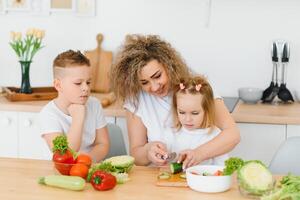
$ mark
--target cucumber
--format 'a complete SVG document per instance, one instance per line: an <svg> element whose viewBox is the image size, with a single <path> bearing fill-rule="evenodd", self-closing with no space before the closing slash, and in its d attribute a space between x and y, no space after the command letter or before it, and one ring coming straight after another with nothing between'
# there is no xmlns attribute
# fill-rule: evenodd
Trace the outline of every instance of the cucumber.
<svg viewBox="0 0 300 200"><path fill-rule="evenodd" d="M187 174L183 173L181 175L180 173L180 178L185 179L186 179L186 175Z"/></svg>
<svg viewBox="0 0 300 200"><path fill-rule="evenodd" d="M171 163L170 165L170 169L173 175L174 174L182 172L182 163Z"/></svg>
<svg viewBox="0 0 300 200"><path fill-rule="evenodd" d="M163 172L159 174L158 178L161 179L169 179L171 177L170 173L166 172Z"/></svg>
<svg viewBox="0 0 300 200"><path fill-rule="evenodd" d="M83 178L77 176L73 176L55 175L48 175L50 176L41 177L38 179L38 183L41 184L55 187L72 190L83 190L85 187L86 182L85 181Z"/></svg>

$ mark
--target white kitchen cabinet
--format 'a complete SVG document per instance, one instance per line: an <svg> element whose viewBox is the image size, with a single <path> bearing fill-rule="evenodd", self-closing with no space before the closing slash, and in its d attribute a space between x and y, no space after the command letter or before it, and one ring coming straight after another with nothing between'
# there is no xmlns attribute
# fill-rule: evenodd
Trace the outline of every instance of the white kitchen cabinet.
<svg viewBox="0 0 300 200"><path fill-rule="evenodd" d="M18 126L19 130L19 157L22 158L39 159L43 159L50 160L51 158L51 153L48 146L42 137L40 136L38 123L37 120L38 113L24 112L19 112L19 122Z"/></svg>
<svg viewBox="0 0 300 200"><path fill-rule="evenodd" d="M287 125L287 137L299 136L300 138L300 125Z"/></svg>
<svg viewBox="0 0 300 200"><path fill-rule="evenodd" d="M18 157L18 113L16 112L12 112L0 111L0 156L3 157L14 157L14 158Z"/></svg>
<svg viewBox="0 0 300 200"><path fill-rule="evenodd" d="M259 124L241 123L237 123L240 130L241 137L241 141L230 154L230 156L236 156L240 157L245 160L259 160L263 161L267 165L269 165L270 161L281 144L285 141L286 137L286 125Z"/></svg>

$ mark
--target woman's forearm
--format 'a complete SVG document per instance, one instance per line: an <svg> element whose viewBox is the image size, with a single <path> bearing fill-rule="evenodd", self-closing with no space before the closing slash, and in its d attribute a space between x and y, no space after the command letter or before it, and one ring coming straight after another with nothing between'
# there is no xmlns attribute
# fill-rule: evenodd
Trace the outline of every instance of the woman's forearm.
<svg viewBox="0 0 300 200"><path fill-rule="evenodd" d="M132 155L135 159L135 163L136 165L145 166L151 163L150 162L148 159L148 153L149 149L148 147L148 143L142 146L139 146L130 148L130 151L131 157Z"/></svg>
<svg viewBox="0 0 300 200"><path fill-rule="evenodd" d="M94 162L98 162L104 159L107 154L108 154L109 149L109 145L107 144L98 144L94 146L93 147L90 152L87 153L90 155Z"/></svg>
<svg viewBox="0 0 300 200"><path fill-rule="evenodd" d="M234 127L233 128L229 128L224 130L216 137L212 140L202 145L197 148L197 151L202 161L221 155L227 153L233 149L239 142L240 140L240 136L238 128Z"/></svg>

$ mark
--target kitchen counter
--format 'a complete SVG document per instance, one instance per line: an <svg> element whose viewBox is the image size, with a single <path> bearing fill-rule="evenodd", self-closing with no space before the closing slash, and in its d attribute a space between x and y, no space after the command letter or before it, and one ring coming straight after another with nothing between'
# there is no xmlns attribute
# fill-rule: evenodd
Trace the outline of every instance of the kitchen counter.
<svg viewBox="0 0 300 200"><path fill-rule="evenodd" d="M264 104L260 103L256 104L246 104L241 101L239 101L232 114L232 115L236 122L254 123L275 124L300 124L300 104L299 102L295 102L291 104L278 104L280 105Z"/></svg>
<svg viewBox="0 0 300 200"><path fill-rule="evenodd" d="M0 97L0 110L3 111L7 111L28 112L39 112L49 101L50 100L40 101L28 101L12 102L7 99L6 100L5 94L1 94ZM112 104L104 108L104 114L107 116L119 117L120 116L125 116L125 111L122 107L122 102L118 101L117 101ZM109 97L110 94L98 93L92 93L92 97L93 96L100 100L104 98Z"/></svg>
<svg viewBox="0 0 300 200"><path fill-rule="evenodd" d="M292 104L284 104L276 105L257 103L259 104L245 104L240 100L231 114L236 122L251 123L276 124L300 124L300 103L296 102ZM0 98L0 110L5 111L35 112L39 112L44 105L46 105L49 101L36 101L10 102L2 95ZM125 111L122 107L122 102L117 101L112 104L104 108L104 113L106 116L121 117L125 117ZM93 93L92 96L94 96L100 100L108 96L110 94L105 94Z"/></svg>
<svg viewBox="0 0 300 200"><path fill-rule="evenodd" d="M188 188L166 187L159 187L155 185L158 172L157 168L134 166L132 171L129 176L131 180L125 184L117 185L113 190L107 191L97 191L93 189L91 185L88 182L84 191L73 191L57 188L37 184L38 177L39 177L58 173L55 170L51 161L50 161L4 158L0 158L0 175L1 179L0 192L0 199L19 200L19 199L42 200L62 199L63 200L77 200L87 199L91 200L95 199L99 200L103 199L112 200L118 199L127 200L153 200L168 199L193 200L197 199L206 200L230 200L247 199L240 195L237 186L236 181L234 181L232 188L226 192L213 194L209 194L196 192Z"/></svg>

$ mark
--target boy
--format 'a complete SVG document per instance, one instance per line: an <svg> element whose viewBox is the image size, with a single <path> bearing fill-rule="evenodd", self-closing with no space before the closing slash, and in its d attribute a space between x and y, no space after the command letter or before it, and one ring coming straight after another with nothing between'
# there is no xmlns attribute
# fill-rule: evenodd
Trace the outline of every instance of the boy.
<svg viewBox="0 0 300 200"><path fill-rule="evenodd" d="M90 93L91 73L90 62L85 56L78 51L69 50L58 55L53 62L54 74L54 86L58 92L58 97L50 102L43 108L39 114L39 117L41 129L41 135L46 141L51 150L53 146L52 141L57 135L66 134L70 148L71 148L75 151L83 152L91 156L93 160L97 162L103 159L107 155L109 148L109 138L105 120L101 104L99 102L95 97L89 97Z"/></svg>

